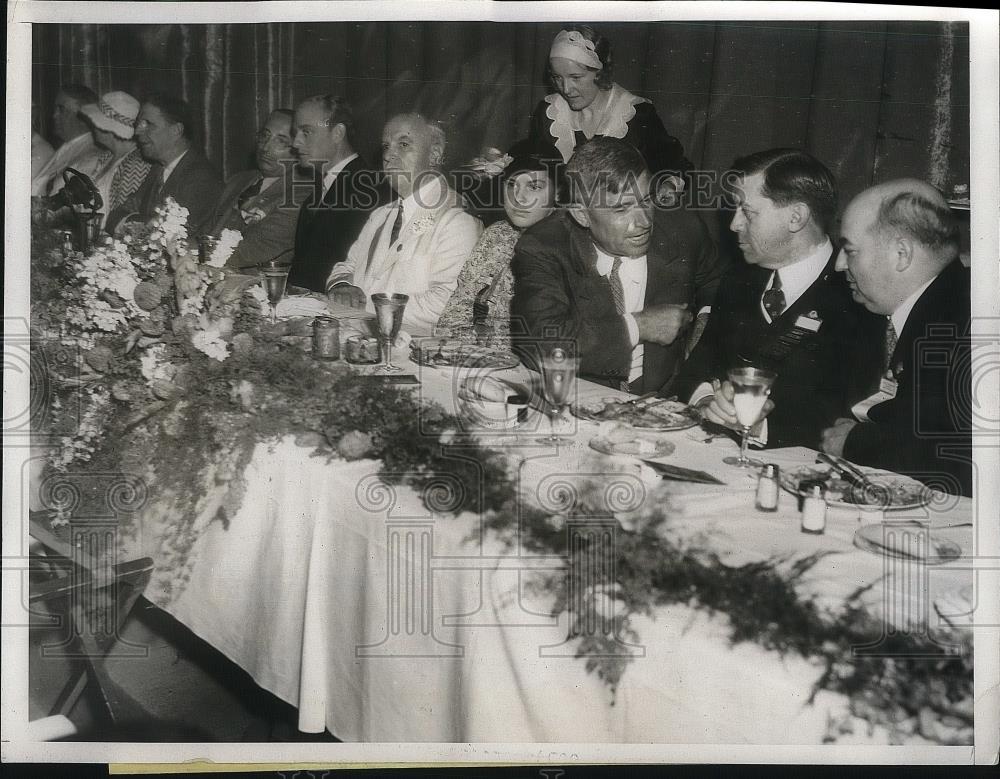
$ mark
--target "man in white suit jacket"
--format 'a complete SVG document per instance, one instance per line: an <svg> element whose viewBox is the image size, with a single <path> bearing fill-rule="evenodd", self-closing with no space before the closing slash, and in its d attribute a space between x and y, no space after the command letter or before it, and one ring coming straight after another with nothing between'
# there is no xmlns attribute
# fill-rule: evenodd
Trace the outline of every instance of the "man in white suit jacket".
<svg viewBox="0 0 1000 779"><path fill-rule="evenodd" d="M448 185L437 169L443 159L446 138L441 128L418 114L403 114L390 119L383 132L383 163L389 184L398 195L398 199L373 211L344 260L333 267L327 282L327 292L334 302L374 311L369 296L378 292L407 294L410 298L404 313L403 328L414 334L431 333L456 285L456 278L483 231L481 223L462 209L460 197Z"/></svg>

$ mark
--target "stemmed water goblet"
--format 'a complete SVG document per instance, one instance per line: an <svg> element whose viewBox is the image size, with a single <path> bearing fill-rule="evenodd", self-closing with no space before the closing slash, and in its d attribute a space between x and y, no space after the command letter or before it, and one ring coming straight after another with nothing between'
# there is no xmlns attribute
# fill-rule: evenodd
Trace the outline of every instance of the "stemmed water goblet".
<svg viewBox="0 0 1000 779"><path fill-rule="evenodd" d="M540 440L547 443L561 443L567 440L555 433L555 423L569 404L575 385L579 364L579 358L576 354L575 346L571 341L548 346L542 356L541 365L544 398L546 402L545 410L550 422L550 434Z"/></svg>
<svg viewBox="0 0 1000 779"><path fill-rule="evenodd" d="M739 457L725 457L723 462L740 468L761 467L764 463L747 457L748 440L751 427L756 423L770 394L772 385L777 377L776 373L769 370L751 367L740 367L728 370L728 378L734 389L734 403L737 418L742 430L742 437Z"/></svg>
<svg viewBox="0 0 1000 779"><path fill-rule="evenodd" d="M285 291L291 264L267 264L262 267L260 271L262 284L267 295L271 308L271 314L272 324L276 324L277 320L276 307L283 297Z"/></svg>
<svg viewBox="0 0 1000 779"><path fill-rule="evenodd" d="M375 309L380 344L382 351L382 364L376 369L376 373L394 373L403 369L392 364L391 350L392 346L400 331L404 310L409 298L407 294L399 294L374 293L370 296Z"/></svg>

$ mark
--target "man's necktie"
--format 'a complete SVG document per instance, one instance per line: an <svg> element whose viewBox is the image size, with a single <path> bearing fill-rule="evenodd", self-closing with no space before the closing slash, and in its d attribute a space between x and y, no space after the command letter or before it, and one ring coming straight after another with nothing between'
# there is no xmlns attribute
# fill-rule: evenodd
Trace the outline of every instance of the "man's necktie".
<svg viewBox="0 0 1000 779"><path fill-rule="evenodd" d="M773 321L781 315L786 307L786 303L779 274L776 270L773 275L772 282L770 288L764 292L762 300L764 308Z"/></svg>
<svg viewBox="0 0 1000 779"><path fill-rule="evenodd" d="M619 270L622 264L622 259L619 257L614 257L612 267L608 279L611 289L616 311L620 315L624 316L626 313L624 289L619 274Z"/></svg>
<svg viewBox="0 0 1000 779"><path fill-rule="evenodd" d="M893 355L895 351L898 339L896 331L891 318L887 318L887 325L885 333L884 348L885 348L882 366L882 371L883 377L889 373Z"/></svg>
<svg viewBox="0 0 1000 779"><path fill-rule="evenodd" d="M390 245L395 244L399 237L403 221L403 205L401 200L398 206L396 217L391 230L390 239Z"/></svg>
<svg viewBox="0 0 1000 779"><path fill-rule="evenodd" d="M240 193L237 203L239 211L245 211L249 201L260 193L263 182L263 177L259 177Z"/></svg>
<svg viewBox="0 0 1000 779"><path fill-rule="evenodd" d="M614 256L612 268L608 276L608 281L610 285L617 315L623 316L626 314L625 297L623 285L619 274L619 270L622 264L622 259ZM628 380L619 382L619 389L625 393L630 391Z"/></svg>

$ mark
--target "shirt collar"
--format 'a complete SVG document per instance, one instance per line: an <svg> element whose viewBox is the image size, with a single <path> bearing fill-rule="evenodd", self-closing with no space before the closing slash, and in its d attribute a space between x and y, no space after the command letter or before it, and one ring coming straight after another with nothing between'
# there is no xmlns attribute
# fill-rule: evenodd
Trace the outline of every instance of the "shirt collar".
<svg viewBox="0 0 1000 779"><path fill-rule="evenodd" d="M359 156L355 153L335 163L331 164L325 171L323 177L323 188L324 194L329 189L337 175L349 164Z"/></svg>
<svg viewBox="0 0 1000 779"><path fill-rule="evenodd" d="M910 313L919 298L935 279L934 277L923 284L898 306L889 317L897 335L901 334Z"/></svg>
<svg viewBox="0 0 1000 779"><path fill-rule="evenodd" d="M165 182L169 177L177 166L182 158L190 151L187 149L183 152L170 163L163 167L163 181Z"/></svg>
<svg viewBox="0 0 1000 779"><path fill-rule="evenodd" d="M781 279L782 290L789 305L810 287L822 273L829 261L834 249L830 241L827 237L823 243L807 256L789 265L777 269Z"/></svg>
<svg viewBox="0 0 1000 779"><path fill-rule="evenodd" d="M595 244L594 245L597 256L596 270L601 277L609 276L613 268L614 260L614 256L608 254ZM623 263L646 259L646 255L634 258L626 257L621 257Z"/></svg>
<svg viewBox="0 0 1000 779"><path fill-rule="evenodd" d="M441 178L436 175L425 179L417 189L401 201L404 215L404 221L408 221L417 209L431 210L441 202Z"/></svg>

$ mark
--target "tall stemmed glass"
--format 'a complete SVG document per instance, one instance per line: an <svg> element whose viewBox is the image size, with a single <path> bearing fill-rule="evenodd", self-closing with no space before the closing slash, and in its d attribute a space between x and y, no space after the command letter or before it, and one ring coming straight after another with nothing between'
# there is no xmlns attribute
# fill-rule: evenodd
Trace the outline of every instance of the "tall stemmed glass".
<svg viewBox="0 0 1000 779"><path fill-rule="evenodd" d="M261 281L271 306L272 324L276 324L277 320L276 307L283 297L285 291L291 264L269 264L261 267Z"/></svg>
<svg viewBox="0 0 1000 779"><path fill-rule="evenodd" d="M575 385L579 364L579 357L576 355L574 345L568 342L550 346L542 355L541 362L544 395L547 402L546 411L550 421L550 435L539 440L549 443L561 443L568 439L555 434L555 423L569 404Z"/></svg>
<svg viewBox="0 0 1000 779"><path fill-rule="evenodd" d="M737 419L742 429L742 439L739 457L725 457L723 462L740 468L761 467L764 463L747 457L748 438L751 427L756 423L771 391L771 387L778 375L773 371L751 367L741 367L728 370L728 378L734 389L734 402Z"/></svg>
<svg viewBox="0 0 1000 779"><path fill-rule="evenodd" d="M381 347L383 364L375 370L379 373L388 373L399 372L401 368L392 364L391 350L393 344L399 333L405 308L409 298L404 294L397 294L375 293L370 296L375 309Z"/></svg>

